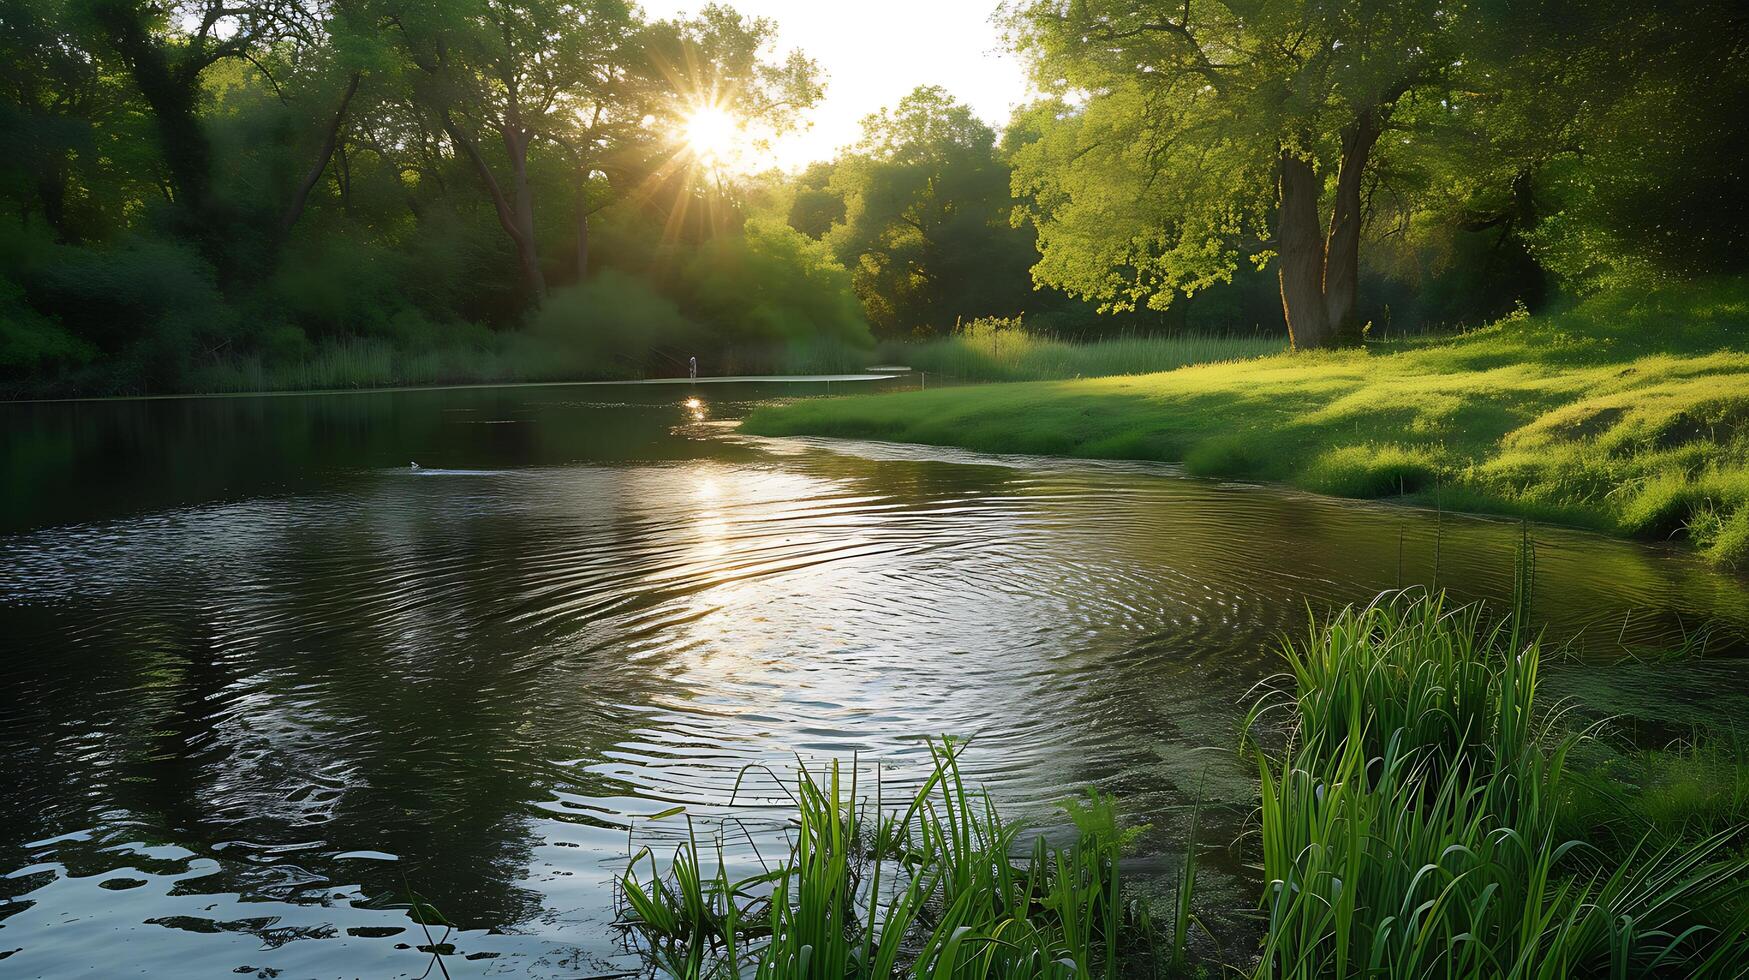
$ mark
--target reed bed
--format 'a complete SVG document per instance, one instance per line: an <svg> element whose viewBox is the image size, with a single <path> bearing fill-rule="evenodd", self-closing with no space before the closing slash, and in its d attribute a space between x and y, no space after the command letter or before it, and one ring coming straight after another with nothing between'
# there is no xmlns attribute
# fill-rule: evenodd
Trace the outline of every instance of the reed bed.
<svg viewBox="0 0 1749 980"><path fill-rule="evenodd" d="M190 390L219 393L337 390L444 384L474 384L631 379L686 376L690 351L679 348L653 355L645 362L582 355L527 336L486 334L470 343L455 342L416 349L385 338L348 338L317 345L296 359L265 360L257 356L223 359L191 370ZM861 372L877 358L873 350L827 339L774 343L698 352L701 372L707 375L773 374L798 375Z"/></svg>

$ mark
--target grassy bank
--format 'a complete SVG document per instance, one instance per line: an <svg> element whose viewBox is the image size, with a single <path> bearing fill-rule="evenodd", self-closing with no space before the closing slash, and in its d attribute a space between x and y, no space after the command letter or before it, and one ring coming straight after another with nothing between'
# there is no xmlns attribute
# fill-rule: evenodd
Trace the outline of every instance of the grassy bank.
<svg viewBox="0 0 1749 980"><path fill-rule="evenodd" d="M1340 612L1284 646L1282 684L1260 696L1246 724L1259 777L1253 833L1231 844L1260 867L1260 946L1246 950L1213 933L1250 910L1209 908L1198 896L1195 819L1171 899L1151 908L1128 889L1120 856L1137 830L1124 828L1109 796L1070 802L1076 834L1019 848L1021 828L962 780L954 745L933 745L934 769L913 796L881 805L878 787L859 787L836 767L798 770L792 782L795 816L788 854L759 859L764 872L733 881L724 869L721 840L745 833L727 820L713 829L715 861L694 832L664 869L646 850L622 877L622 929L662 974L689 980L742 977L921 978L991 977L1078 980L1125 977L1386 978L1740 977L1749 967L1749 856L1743 756L1707 749L1628 756L1636 773L1685 773L1698 763L1726 780L1704 797L1671 792L1676 783L1573 762L1594 736L1568 728L1564 711L1537 695L1542 652L1519 612L1492 622L1479 606L1452 608L1439 593L1408 591ZM1529 586L1528 550L1519 580Z"/></svg>
<svg viewBox="0 0 1749 980"><path fill-rule="evenodd" d="M1687 538L1715 560L1743 564L1749 556L1749 285L1735 281L1654 292L1601 295L1559 315L1514 317L1463 335L1400 341L1359 350L1259 357L1143 375L955 388L814 401L761 410L747 420L746 431L766 435L812 434L957 446L981 451L1176 461L1203 475L1278 481L1340 496L1435 498L1452 508L1516 514L1655 538Z"/></svg>
<svg viewBox="0 0 1749 980"><path fill-rule="evenodd" d="M1285 345L1281 339L1251 337L1187 336L1124 336L1084 344L1025 331L1018 320L990 318L974 321L951 335L923 341L883 345L880 352L883 361L907 365L916 370L968 381L1040 381L1168 371L1190 365L1250 358L1281 352Z"/></svg>

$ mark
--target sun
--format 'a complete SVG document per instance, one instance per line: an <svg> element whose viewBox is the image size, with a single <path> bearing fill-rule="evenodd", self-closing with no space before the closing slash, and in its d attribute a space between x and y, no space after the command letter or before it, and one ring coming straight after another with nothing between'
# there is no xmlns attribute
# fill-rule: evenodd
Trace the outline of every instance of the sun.
<svg viewBox="0 0 1749 980"><path fill-rule="evenodd" d="M723 164L736 155L742 136L742 128L735 116L720 106L707 104L697 107L686 116L682 123L681 134L688 149L701 160L712 165Z"/></svg>

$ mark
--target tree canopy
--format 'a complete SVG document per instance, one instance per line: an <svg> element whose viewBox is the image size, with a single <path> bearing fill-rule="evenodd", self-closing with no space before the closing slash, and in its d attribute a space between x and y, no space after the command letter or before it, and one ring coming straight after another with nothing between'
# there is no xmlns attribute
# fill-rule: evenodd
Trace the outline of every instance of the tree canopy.
<svg viewBox="0 0 1749 980"><path fill-rule="evenodd" d="M959 318L1020 313L1025 301L1012 288L1035 258L1030 237L1010 226L1012 204L1009 171L997 154L995 131L939 87L923 87L905 96L895 107L866 118L861 142L839 162L829 186L843 202L844 218L825 237L851 271L872 322L888 332L901 333L916 327L948 328Z"/></svg>
<svg viewBox="0 0 1749 980"><path fill-rule="evenodd" d="M685 135L701 118L745 136L755 160L772 137L803 125L822 96L826 69L776 44L777 24L713 4L691 17L652 19L630 0L171 0L0 0L0 279L0 382L13 390L139 391L346 353L351 344L510 359L503 372L601 375L658 370L686 351L725 358L736 345L852 344L945 331L978 317L1022 318L1026 329L1080 336L1137 331L1285 332L1297 348L1359 341L1367 329L1469 324L1606 286L1744 270L1749 231L1741 162L1749 146L1739 107L1749 92L1749 14L1736 2L1317 0L1010 0L998 13L1038 92L1005 121L984 118L942 88L921 87L865 119L860 140L794 174L721 165ZM585 307L610 301L653 317L647 329ZM630 330L624 342L562 334Z"/></svg>
<svg viewBox="0 0 1749 980"><path fill-rule="evenodd" d="M1516 218L1516 232L1532 237L1552 206L1531 203L1541 192L1572 221L1601 230L1585 210L1633 166L1596 167L1613 143L1713 146L1720 130L1694 109L1718 93L1712 77L1694 66L1742 64L1742 14L1727 5L1639 5L1630 13L1610 4L1434 4L1422 0L1265 4L1239 0L1194 0L1179 5L1133 0L1030 0L1008 8L1010 31L1046 98L1016 119L1022 143L1014 155L1016 189L1040 232L1036 278L1114 308L1159 307L1226 282L1244 262L1275 268L1287 327L1296 347L1358 339L1362 325L1358 289L1363 232L1415 224ZM1611 131L1653 104L1668 140L1619 140ZM1737 179L1715 163L1689 187L1710 187ZM1726 33L1672 29L1672 21L1697 19ZM1556 226L1542 232L1583 250ZM1635 209L1610 206L1618 220Z"/></svg>

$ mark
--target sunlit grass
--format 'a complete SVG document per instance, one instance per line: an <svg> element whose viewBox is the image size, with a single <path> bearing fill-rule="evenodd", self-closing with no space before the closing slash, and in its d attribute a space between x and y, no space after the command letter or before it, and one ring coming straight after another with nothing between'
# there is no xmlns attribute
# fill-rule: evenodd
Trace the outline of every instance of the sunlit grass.
<svg viewBox="0 0 1749 980"><path fill-rule="evenodd" d="M1081 343L1028 332L1018 320L984 319L972 322L949 336L922 341L882 345L881 356L885 361L964 381L1035 381L1152 373L1189 365L1248 359L1281 352L1286 345L1279 339L1251 337L1179 336L1126 336Z"/></svg>
<svg viewBox="0 0 1749 980"><path fill-rule="evenodd" d="M1465 335L1398 341L1361 350L1271 356L1191 366L1155 374L954 388L808 402L756 412L748 430L765 435L814 434L950 445L985 451L1181 461L1197 474L1282 481L1323 492L1362 497L1408 495L1452 507L1524 515L1657 538L1686 538L1721 562L1749 561L1749 283L1731 281L1644 294L1602 296L1560 315L1511 318Z"/></svg>

